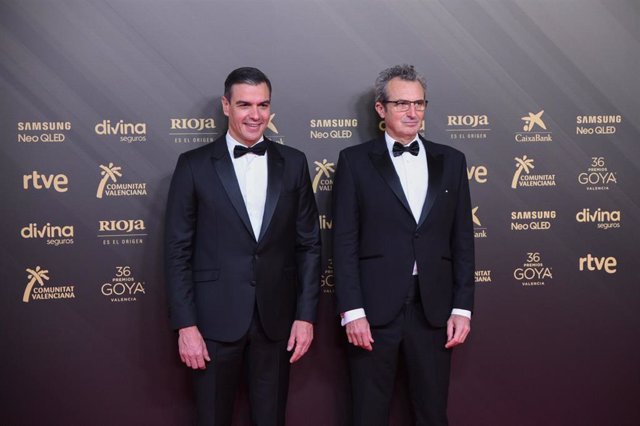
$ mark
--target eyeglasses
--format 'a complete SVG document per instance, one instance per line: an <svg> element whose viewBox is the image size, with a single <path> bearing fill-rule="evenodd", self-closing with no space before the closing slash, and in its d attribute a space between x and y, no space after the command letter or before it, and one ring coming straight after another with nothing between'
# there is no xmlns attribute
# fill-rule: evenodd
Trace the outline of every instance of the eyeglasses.
<svg viewBox="0 0 640 426"><path fill-rule="evenodd" d="M393 104L393 109L398 112L405 112L409 110L411 105L414 104L415 110L420 112L425 111L428 101L426 100L418 100L414 101L402 100L398 100L396 101L384 101L381 103L388 104Z"/></svg>

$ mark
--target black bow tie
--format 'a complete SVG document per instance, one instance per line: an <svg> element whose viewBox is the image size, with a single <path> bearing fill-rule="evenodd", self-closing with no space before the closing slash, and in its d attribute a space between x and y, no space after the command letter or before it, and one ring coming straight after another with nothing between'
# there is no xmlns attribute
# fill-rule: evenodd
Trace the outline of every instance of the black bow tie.
<svg viewBox="0 0 640 426"><path fill-rule="evenodd" d="M415 141L410 144L406 146L396 141L393 145L392 152L394 157L397 157L401 155L406 152L409 152L412 156L417 156L419 152L419 145L417 141Z"/></svg>
<svg viewBox="0 0 640 426"><path fill-rule="evenodd" d="M265 154L267 148L267 144L263 142L264 143L258 143L250 147L240 145L236 145L233 150L234 158L238 158L243 156L248 153L253 153L253 154L261 156Z"/></svg>

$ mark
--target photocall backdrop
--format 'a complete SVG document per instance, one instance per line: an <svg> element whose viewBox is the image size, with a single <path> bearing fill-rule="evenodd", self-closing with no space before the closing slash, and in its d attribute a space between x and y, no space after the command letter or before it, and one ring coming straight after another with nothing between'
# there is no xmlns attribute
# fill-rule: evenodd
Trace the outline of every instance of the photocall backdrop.
<svg viewBox="0 0 640 426"><path fill-rule="evenodd" d="M324 243L320 313L311 352L292 368L288 415L289 425L347 425L350 407L344 336L336 318L331 248L332 212L330 197L339 149L376 137L382 128L373 108L372 85L380 69L409 62L427 77L429 103L423 132L428 139L455 147L467 155L477 252L477 301L469 341L454 352L449 412L454 425L633 425L640 423L639 271L637 244L640 218L639 9L635 1L337 1L43 1L0 1L0 135L2 139L1 365L0 424L9 425L185 425L192 421L193 403L188 370L178 361L176 335L169 329L162 265L162 225L169 181L179 153L207 144L226 131L219 100L227 73L240 66L259 66L274 83L272 114L266 136L307 153ZM410 424L408 399L401 386L393 403L392 425ZM236 403L237 425L249 425L245 397Z"/></svg>

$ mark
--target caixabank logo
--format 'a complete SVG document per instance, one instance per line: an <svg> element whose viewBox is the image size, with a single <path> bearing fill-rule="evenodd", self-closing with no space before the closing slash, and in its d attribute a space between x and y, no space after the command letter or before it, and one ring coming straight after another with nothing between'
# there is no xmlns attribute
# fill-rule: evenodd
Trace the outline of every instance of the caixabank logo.
<svg viewBox="0 0 640 426"><path fill-rule="evenodd" d="M483 238L487 238L487 228L483 226L479 218L478 213L479 207L475 206L472 210L472 219L474 227L474 238L479 239Z"/></svg>
<svg viewBox="0 0 640 426"><path fill-rule="evenodd" d="M279 132L278 128L276 124L275 119L276 113L271 113L267 127L265 131L265 136L274 142L281 144L285 144L285 136Z"/></svg>
<svg viewBox="0 0 640 426"><path fill-rule="evenodd" d="M133 123L120 120L116 122L106 119L96 124L94 128L95 133L100 136L106 136L124 143L145 142L147 141L147 130L146 123Z"/></svg>
<svg viewBox="0 0 640 426"><path fill-rule="evenodd" d="M599 156L601 157L592 157L589 166L585 171L578 174L578 183L584 186L587 191L606 191L618 183L617 172L610 170L606 164L605 157Z"/></svg>
<svg viewBox="0 0 640 426"><path fill-rule="evenodd" d="M575 217L577 222L591 224L597 229L603 230L618 229L621 227L622 220L621 215L621 211L617 210L607 210L599 208L584 208L577 212Z"/></svg>
<svg viewBox="0 0 640 426"><path fill-rule="evenodd" d="M100 286L100 293L112 303L135 302L146 294L145 286L146 282L135 278L131 266L116 266L114 275Z"/></svg>
<svg viewBox="0 0 640 426"><path fill-rule="evenodd" d="M343 118L316 118L309 120L310 138L312 140L342 140L352 138L358 126L358 119L345 117Z"/></svg>
<svg viewBox="0 0 640 426"><path fill-rule="evenodd" d="M612 135L616 133L618 127L622 122L622 115L611 114L613 115L580 115L576 116L576 135Z"/></svg>
<svg viewBox="0 0 640 426"><path fill-rule="evenodd" d="M553 278L553 272L552 268L544 263L543 262L540 252L528 252L522 265L514 269L513 275L514 279L524 287L543 286L549 283Z"/></svg>
<svg viewBox="0 0 640 426"><path fill-rule="evenodd" d="M218 137L218 133L216 130L216 124L214 118L210 117L206 117L204 118L171 118L169 135L173 138L174 143L208 143L212 142Z"/></svg>
<svg viewBox="0 0 640 426"><path fill-rule="evenodd" d="M466 115L447 115L447 126L446 130L451 140L460 141L479 141L486 140L488 135L491 130L489 122L488 116L483 114L470 114Z"/></svg>
<svg viewBox="0 0 640 426"><path fill-rule="evenodd" d="M579 271L594 272L604 272L608 274L614 274L617 272L618 264L617 259L612 256L595 256L588 252L586 255L579 258L578 261L578 267Z"/></svg>
<svg viewBox="0 0 640 426"><path fill-rule="evenodd" d="M67 299L75 299L75 285L71 284L65 284L49 285L50 275L49 270L45 269L40 266L33 268L26 268L27 276L27 282L24 289L22 300L23 303L28 303L31 301L47 301Z"/></svg>
<svg viewBox="0 0 640 426"><path fill-rule="evenodd" d="M328 294L333 294L335 291L334 270L333 265L333 259L329 257L327 265L324 271L321 275L321 289L323 293Z"/></svg>
<svg viewBox="0 0 640 426"><path fill-rule="evenodd" d="M22 143L29 144L44 143L48 144L53 143L62 143L67 140L71 129L71 122L67 121L62 121L42 122L38 121L32 122L26 122L22 121L17 123L17 142Z"/></svg>
<svg viewBox="0 0 640 426"><path fill-rule="evenodd" d="M514 138L517 143L536 143L543 142L541 143L552 142L552 132L548 130L547 125L543 119L544 110L541 110L536 113L530 112L525 116L521 117L521 119L524 123L522 130L514 133Z"/></svg>
<svg viewBox="0 0 640 426"><path fill-rule="evenodd" d="M75 233L73 225L60 225L52 224L48 222L44 224L40 224L36 222L32 222L20 229L20 235L23 239L33 241L38 241L50 246L55 246L55 247L74 244L74 235Z"/></svg>
<svg viewBox="0 0 640 426"><path fill-rule="evenodd" d="M101 199L104 197L122 197L143 196L147 196L147 190L146 183L138 182L133 183L131 182L124 183L119 181L123 176L122 167L114 165L114 163L108 163L108 165L99 165L101 178L97 187L96 198Z"/></svg>
<svg viewBox="0 0 640 426"><path fill-rule="evenodd" d="M525 155L522 157L515 157L515 171L512 179L511 186L512 189L525 188L529 188L552 187L556 186L555 175L550 173L544 174L538 174L532 173L536 167L534 164L534 159Z"/></svg>
<svg viewBox="0 0 640 426"><path fill-rule="evenodd" d="M97 236L103 245L108 246L120 246L143 245L148 235L146 226L143 219L108 219L98 221L98 232Z"/></svg>
<svg viewBox="0 0 640 426"><path fill-rule="evenodd" d="M335 172L335 165L333 162L329 162L326 158L321 161L314 161L316 173L312 182L312 188L314 193L323 192L331 192L333 184L333 176Z"/></svg>

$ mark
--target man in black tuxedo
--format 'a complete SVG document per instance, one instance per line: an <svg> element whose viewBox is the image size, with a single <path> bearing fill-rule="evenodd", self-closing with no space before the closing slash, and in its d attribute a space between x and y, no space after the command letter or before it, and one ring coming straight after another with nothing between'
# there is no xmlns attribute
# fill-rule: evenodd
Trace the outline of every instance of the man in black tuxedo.
<svg viewBox="0 0 640 426"><path fill-rule="evenodd" d="M319 290L320 264L320 236L317 210L312 190L306 157L299 151L270 141L262 135L270 119L271 83L262 72L254 68L239 68L226 78L222 107L228 119L228 133L210 144L180 155L171 183L167 204L165 239L166 274L172 327L179 331L178 345L181 360L194 371L198 425L230 425L239 376L243 366L247 373L252 422L258 425L284 425L290 363L295 362L306 353L312 340Z"/></svg>
<svg viewBox="0 0 640 426"><path fill-rule="evenodd" d="M389 410L399 354L405 359L415 420L418 425L446 425L451 348L464 342L469 332L474 289L474 239L465 156L453 148L428 141L418 135L427 105L425 81L411 66L403 65L383 70L376 81L376 110L387 126L384 136L343 150L340 154L333 188L334 262L338 306L349 342L349 361L351 373L354 425L388 425Z"/></svg>

